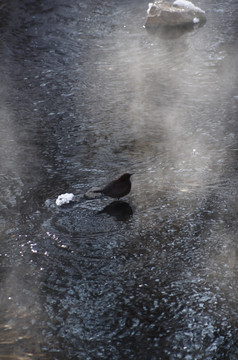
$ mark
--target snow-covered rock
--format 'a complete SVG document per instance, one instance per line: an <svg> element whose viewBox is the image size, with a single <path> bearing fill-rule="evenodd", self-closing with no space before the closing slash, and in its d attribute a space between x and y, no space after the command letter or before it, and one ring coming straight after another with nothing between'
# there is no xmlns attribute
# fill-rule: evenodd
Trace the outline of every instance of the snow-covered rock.
<svg viewBox="0 0 238 360"><path fill-rule="evenodd" d="M196 6L192 2L185 0L176 0L172 5L165 1L161 0L162 1L156 1L153 3L149 3L147 13L148 15L146 20L145 27L152 28L160 26L160 25L165 26L179 26L193 24L202 23L206 22L205 11Z"/></svg>

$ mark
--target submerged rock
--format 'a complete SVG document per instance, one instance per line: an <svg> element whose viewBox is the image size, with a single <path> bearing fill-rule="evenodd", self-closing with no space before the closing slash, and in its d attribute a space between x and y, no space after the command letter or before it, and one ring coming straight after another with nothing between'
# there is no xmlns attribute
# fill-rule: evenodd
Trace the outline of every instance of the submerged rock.
<svg viewBox="0 0 238 360"><path fill-rule="evenodd" d="M84 195L84 198L88 199L92 199L99 198L103 195L100 193L98 193L94 192L101 189L98 187L93 187L87 191Z"/></svg>
<svg viewBox="0 0 238 360"><path fill-rule="evenodd" d="M172 5L167 2L162 0L163 1L156 1L153 3L149 3L149 6L147 12L148 15L146 20L145 27L150 28L154 28L160 26L182 26L192 24L202 23L206 22L205 11L196 6L192 2L185 0L176 0Z"/></svg>

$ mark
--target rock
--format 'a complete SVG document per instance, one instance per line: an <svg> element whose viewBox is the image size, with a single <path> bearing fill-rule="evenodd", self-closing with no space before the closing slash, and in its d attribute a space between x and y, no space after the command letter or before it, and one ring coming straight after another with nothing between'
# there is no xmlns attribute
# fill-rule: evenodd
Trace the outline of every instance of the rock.
<svg viewBox="0 0 238 360"><path fill-rule="evenodd" d="M160 26L182 26L192 24L202 23L206 22L205 12L195 5L189 1L183 0L176 0L172 5L167 2L162 0L163 1L156 1L153 3L149 3L149 6L147 12L148 15L146 20L145 27L150 28L154 28Z"/></svg>
<svg viewBox="0 0 238 360"><path fill-rule="evenodd" d="M96 193L93 191L100 190L100 188L98 187L94 187L90 189L84 194L84 198L89 199L93 199L98 198L102 196L101 193Z"/></svg>

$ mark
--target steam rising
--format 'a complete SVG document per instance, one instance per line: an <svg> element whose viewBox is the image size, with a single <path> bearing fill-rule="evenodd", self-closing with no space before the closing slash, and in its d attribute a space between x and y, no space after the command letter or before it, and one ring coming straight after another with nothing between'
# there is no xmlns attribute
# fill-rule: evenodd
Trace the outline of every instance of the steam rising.
<svg viewBox="0 0 238 360"><path fill-rule="evenodd" d="M158 34L141 33L141 37L134 39L129 30L127 42L120 38L115 38L116 48L113 54L109 54L108 63L112 64L114 74L129 95L127 101L126 116L128 123L122 133L116 132L117 142L119 136L124 143L126 138L128 142L134 141L134 160L136 170L141 173L146 172L146 176L138 181L145 181L147 187L153 185L162 188L161 181L166 178L166 186L177 187L181 188L194 186L202 189L213 182L218 182L223 170L222 166L226 157L226 148L232 145L225 137L226 118L224 114L225 108L229 107L237 78L236 64L230 53L230 49L225 49L224 44L215 36L219 31L215 31L216 21L211 27L206 26L191 33L184 34L180 37L169 40L161 38ZM122 100L123 96L116 87L113 96ZM146 178L153 167L152 184ZM120 114L119 122L123 123L123 114Z"/></svg>

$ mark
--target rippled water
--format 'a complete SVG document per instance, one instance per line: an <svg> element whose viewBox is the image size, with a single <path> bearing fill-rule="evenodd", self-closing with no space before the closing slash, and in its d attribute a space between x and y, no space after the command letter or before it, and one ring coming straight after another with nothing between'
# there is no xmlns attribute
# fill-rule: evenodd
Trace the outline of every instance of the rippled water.
<svg viewBox="0 0 238 360"><path fill-rule="evenodd" d="M0 144L1 172L0 218L1 230L0 254L1 262L0 358L4 359L144 359L152 360L167 359L238 359L238 327L237 204L237 118L238 96L237 53L237 4L233 1L200 1L196 4L207 12L207 24L192 31L169 31L148 32L143 28L148 3L144 1L57 1L12 0L0 2L1 15L0 102L1 139ZM65 207L56 207L55 200L60 193L71 192L79 196L94 186L99 186L126 171L134 172L131 193L120 203L111 203L110 199L81 200Z"/></svg>

